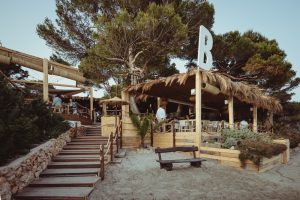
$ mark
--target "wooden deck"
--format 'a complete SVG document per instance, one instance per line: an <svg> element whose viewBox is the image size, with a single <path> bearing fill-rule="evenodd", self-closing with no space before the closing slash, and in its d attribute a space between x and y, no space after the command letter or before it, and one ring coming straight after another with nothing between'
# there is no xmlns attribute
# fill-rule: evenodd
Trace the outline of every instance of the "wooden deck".
<svg viewBox="0 0 300 200"><path fill-rule="evenodd" d="M89 133L89 128L86 136L81 136L67 144L59 154L53 158L51 163L48 165L46 170L41 173L40 178L32 183L14 196L15 199L20 200L29 200L27 199L36 200L86 200L96 184L100 179L98 175L100 168L100 144L106 144L108 138L100 137L100 129L90 128L92 129ZM94 135L97 131L99 135Z"/></svg>

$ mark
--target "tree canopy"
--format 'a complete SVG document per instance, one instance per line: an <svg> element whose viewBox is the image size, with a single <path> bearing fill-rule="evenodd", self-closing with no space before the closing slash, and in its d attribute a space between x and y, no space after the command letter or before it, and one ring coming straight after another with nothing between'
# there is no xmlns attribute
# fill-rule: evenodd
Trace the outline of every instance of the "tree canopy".
<svg viewBox="0 0 300 200"><path fill-rule="evenodd" d="M80 69L90 78L99 83L103 83L110 77L115 77L121 74L127 73L131 70L136 70L145 74L159 73L171 69L167 74L171 72L176 72L170 63L171 56L184 58L197 53L198 27L203 23L207 28L211 28L214 21L214 10L212 5L206 2L199 0L192 1L176 0L167 1L165 0L115 0L111 1L103 0L56 0L56 11L58 18L55 23L47 18L43 23L38 25L37 30L39 36L46 40L47 44L54 49L57 56L62 58L72 63L81 61Z"/></svg>
<svg viewBox="0 0 300 200"><path fill-rule="evenodd" d="M80 69L85 75L96 83L106 85L109 78L113 77L118 85L122 81L129 82L130 75L134 71L141 74L146 78L153 78L178 72L175 67L170 63L170 59L175 57L190 60L189 66L193 66L197 57L199 26L203 25L211 31L214 21L214 6L206 1L198 0L188 1L182 0L56 0L56 11L58 19L54 22L47 18L37 26L37 31L40 37L46 40L47 44L56 52L53 58L61 62L66 61L72 64L81 62ZM295 77L296 73L292 68L291 64L286 59L286 55L275 40L271 40L256 32L250 31L243 33L233 31L219 35L214 35L213 57L215 70L228 76L237 81L244 81L251 84L256 84L265 89L267 93L278 97L284 102L288 101L292 95L291 90L299 85L300 79Z"/></svg>
<svg viewBox="0 0 300 200"><path fill-rule="evenodd" d="M298 86L300 82L300 78L296 78L296 72L292 69L292 65L286 59L286 54L279 46L276 40L269 40L261 34L253 31L248 31L242 34L237 31L233 31L220 35L215 35L214 38L213 54L214 60L214 69L237 81L244 81L249 83L258 85L260 87L265 89L268 94L278 97L283 102L289 101L293 93L288 93L293 89Z"/></svg>

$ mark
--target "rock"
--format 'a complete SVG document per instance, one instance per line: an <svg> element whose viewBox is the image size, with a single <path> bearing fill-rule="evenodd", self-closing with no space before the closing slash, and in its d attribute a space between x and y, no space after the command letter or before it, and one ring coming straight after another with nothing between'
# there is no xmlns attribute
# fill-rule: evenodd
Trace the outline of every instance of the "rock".
<svg viewBox="0 0 300 200"><path fill-rule="evenodd" d="M27 182L29 178L28 179L28 174L24 174L20 179L20 181L25 182Z"/></svg>
<svg viewBox="0 0 300 200"><path fill-rule="evenodd" d="M40 172L35 172L34 176L36 177L34 178L38 178L40 174Z"/></svg>
<svg viewBox="0 0 300 200"><path fill-rule="evenodd" d="M11 193L14 194L18 191L18 186L16 186L11 189Z"/></svg>
<svg viewBox="0 0 300 200"><path fill-rule="evenodd" d="M10 181L14 180L16 176L14 175L12 175L6 178L8 179L6 180Z"/></svg>
<svg viewBox="0 0 300 200"><path fill-rule="evenodd" d="M1 185L7 181L5 177L0 177L0 185Z"/></svg>
<svg viewBox="0 0 300 200"><path fill-rule="evenodd" d="M22 174L22 167L20 167L16 170L15 175L16 177L20 177Z"/></svg>
<svg viewBox="0 0 300 200"><path fill-rule="evenodd" d="M2 186L1 184L0 191L1 198L2 196L4 200L6 196L7 199L12 199L10 198L11 196L11 189L10 184L6 182L6 184L5 182Z"/></svg>

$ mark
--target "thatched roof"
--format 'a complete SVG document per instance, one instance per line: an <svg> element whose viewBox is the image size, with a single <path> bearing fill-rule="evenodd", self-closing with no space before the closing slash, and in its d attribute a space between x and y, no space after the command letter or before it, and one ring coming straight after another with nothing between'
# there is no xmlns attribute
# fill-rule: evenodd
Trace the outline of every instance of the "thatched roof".
<svg viewBox="0 0 300 200"><path fill-rule="evenodd" d="M235 82L226 76L216 72L207 71L201 70L202 82L210 84L219 88L222 94L228 96L232 95L240 101L257 106L257 107L267 109L276 112L282 111L282 107L280 103L276 98L269 96L264 95L261 89L254 85L250 85L242 82ZM152 89L159 86L161 91L167 92L167 88L175 84L183 87L187 84L190 86L185 89L194 88L195 86L195 79L196 69L187 73L177 74L167 77L149 81L130 86L125 89L128 93L147 94L151 93ZM186 96L189 93L185 93ZM165 89L161 87L166 87Z"/></svg>

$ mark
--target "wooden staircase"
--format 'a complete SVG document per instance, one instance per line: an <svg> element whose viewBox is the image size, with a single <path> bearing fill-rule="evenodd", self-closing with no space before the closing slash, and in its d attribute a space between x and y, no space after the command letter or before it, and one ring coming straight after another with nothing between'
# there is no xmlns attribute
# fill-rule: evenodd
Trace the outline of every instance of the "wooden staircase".
<svg viewBox="0 0 300 200"><path fill-rule="evenodd" d="M100 159L100 147L103 143L104 148L101 155L105 158L104 161L109 161L109 155L104 156L103 152L105 152L108 145L108 138L102 137L100 131L100 127L89 126L86 135L78 137L74 139L64 147L62 151L56 156L52 160L45 171L42 172L39 179L35 181L14 196L15 199L20 200L29 200L27 199L38 200L86 200L93 189L96 183L101 178L99 177L101 164Z"/></svg>

